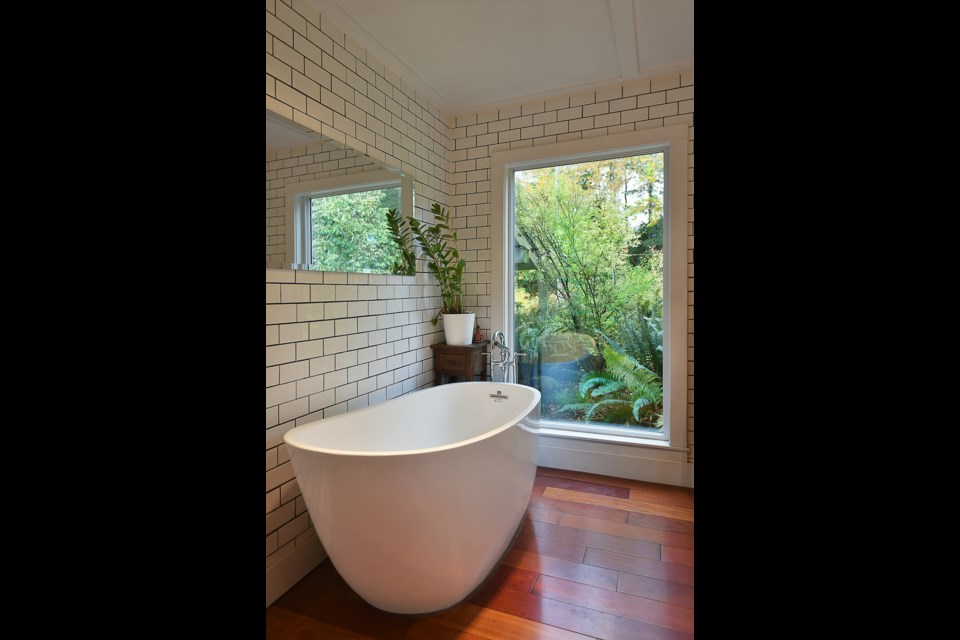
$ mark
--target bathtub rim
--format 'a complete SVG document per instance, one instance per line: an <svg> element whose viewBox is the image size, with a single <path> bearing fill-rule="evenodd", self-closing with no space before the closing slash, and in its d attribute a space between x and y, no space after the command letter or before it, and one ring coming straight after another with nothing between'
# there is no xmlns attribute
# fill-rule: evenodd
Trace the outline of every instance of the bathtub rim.
<svg viewBox="0 0 960 640"><path fill-rule="evenodd" d="M539 435L539 431L522 423L540 402L542 393L537 389L523 384L486 381L465 381L451 384L464 385L486 385L492 387L530 389L533 393L533 399L523 410L519 411L513 419L474 437L435 447L392 451L368 451L333 449L308 445L298 441L297 435L320 422L348 415L355 418L360 417L366 412L380 408L385 402L326 418L321 418L295 427L284 434L283 439L287 445L301 450L329 455L347 457L390 457L429 454L464 447L491 438L513 426L518 426L525 431L535 435ZM387 401L397 400L418 394L439 391L447 385L441 385L418 390Z"/></svg>

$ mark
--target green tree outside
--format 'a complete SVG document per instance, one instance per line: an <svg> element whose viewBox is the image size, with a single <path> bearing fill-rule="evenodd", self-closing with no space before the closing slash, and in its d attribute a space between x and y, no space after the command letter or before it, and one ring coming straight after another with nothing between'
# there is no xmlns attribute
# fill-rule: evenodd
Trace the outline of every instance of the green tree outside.
<svg viewBox="0 0 960 640"><path fill-rule="evenodd" d="M391 237L385 220L387 209L400 209L400 187L383 189L363 191L332 196L316 197L311 199L312 243L312 270L345 272L390 273L398 254L397 248Z"/></svg>
<svg viewBox="0 0 960 640"><path fill-rule="evenodd" d="M633 327L662 323L663 293L663 153L533 169L515 173L515 240L521 255L515 265L515 315L518 346L540 363L538 372L527 367L528 384L539 385L543 394L542 410L547 418L604 422L607 415L616 424L657 428L662 422L662 385L631 373L631 363L649 360L649 354L631 353ZM550 359L561 359L565 348L574 356L584 351L584 341L590 344L589 354L579 357L575 379L559 374ZM622 405L626 411L609 410Z"/></svg>

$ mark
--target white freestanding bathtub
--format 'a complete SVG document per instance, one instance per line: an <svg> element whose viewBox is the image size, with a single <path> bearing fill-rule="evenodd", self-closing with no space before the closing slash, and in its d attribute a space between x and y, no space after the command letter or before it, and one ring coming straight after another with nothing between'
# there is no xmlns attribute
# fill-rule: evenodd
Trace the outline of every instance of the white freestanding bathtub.
<svg viewBox="0 0 960 640"><path fill-rule="evenodd" d="M459 603L481 584L510 545L526 510L536 471L538 433L524 422L539 419L540 391L524 385L489 382L464 382L444 385L404 395L377 405L306 424L288 431L284 436L293 468L315 529L336 570L353 590L373 606L389 612L409 614L437 612Z"/></svg>

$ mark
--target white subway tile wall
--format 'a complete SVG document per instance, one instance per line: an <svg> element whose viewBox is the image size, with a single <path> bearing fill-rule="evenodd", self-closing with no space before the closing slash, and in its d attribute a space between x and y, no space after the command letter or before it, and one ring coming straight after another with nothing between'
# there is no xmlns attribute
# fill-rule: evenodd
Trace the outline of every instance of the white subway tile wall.
<svg viewBox="0 0 960 640"><path fill-rule="evenodd" d="M689 126L688 225L688 429L689 461L693 463L693 295L694 287L693 254L693 70L474 113L444 114L341 29L300 0L267 2L267 108L414 176L417 217L430 221L433 201L449 208L467 264L465 305L477 313L477 323L489 334L491 294L490 155L498 151L683 123ZM431 344L443 340L441 331L429 322L440 305L437 287L420 262L416 277L292 271L276 269L286 261L283 189L289 182L315 180L332 171L356 170L348 155L326 158L329 149L300 147L267 156L266 387L266 554L269 567L315 536L281 438L293 426L385 401L433 384Z"/></svg>

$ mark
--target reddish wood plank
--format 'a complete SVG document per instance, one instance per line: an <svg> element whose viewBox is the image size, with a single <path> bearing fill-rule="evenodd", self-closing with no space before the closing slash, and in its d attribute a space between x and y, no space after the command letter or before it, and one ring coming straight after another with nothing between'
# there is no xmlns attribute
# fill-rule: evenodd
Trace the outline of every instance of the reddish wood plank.
<svg viewBox="0 0 960 640"><path fill-rule="evenodd" d="M485 580L479 588L494 588L504 590L513 590L527 593L531 591L538 575L536 572L519 567L514 564L507 564L502 562L497 567Z"/></svg>
<svg viewBox="0 0 960 640"><path fill-rule="evenodd" d="M680 564L690 566L694 566L694 550L680 549L663 545L661 547L661 561Z"/></svg>
<svg viewBox="0 0 960 640"><path fill-rule="evenodd" d="M693 549L693 535L644 527L630 524L605 521L568 514L564 514L561 518L559 526L569 528L600 532L605 534L643 541L650 543L663 544L682 549Z"/></svg>
<svg viewBox="0 0 960 640"><path fill-rule="evenodd" d="M517 549L512 549L503 559L504 563L527 571L566 579L588 585L615 590L618 584L619 571L580 563Z"/></svg>
<svg viewBox="0 0 960 640"><path fill-rule="evenodd" d="M681 490L688 490L685 488L668 484L655 483L647 481L611 476L583 471L578 473L574 478L586 481L602 483L629 488L636 488L647 487L656 488L661 487L664 491Z"/></svg>
<svg viewBox="0 0 960 640"><path fill-rule="evenodd" d="M495 640L590 640L593 636L587 636L565 629L493 609L485 608L470 604L463 604L449 613L434 619L437 624L441 624L472 635L467 637L479 637Z"/></svg>
<svg viewBox="0 0 960 640"><path fill-rule="evenodd" d="M673 506L691 509L694 507L694 497L691 489L676 488L680 491L665 491L658 485L653 488L649 487L630 488L630 499L633 500L649 502L667 506Z"/></svg>
<svg viewBox="0 0 960 640"><path fill-rule="evenodd" d="M562 518L559 526L540 522L528 521L537 538L559 541L621 553L659 560L661 556L660 545L655 542L608 534L601 531L593 531L584 527L564 526L564 520L570 516L565 514ZM589 522L603 523L604 521L586 518ZM618 524L623 527L630 526L623 523L606 523L611 525Z"/></svg>
<svg viewBox="0 0 960 640"><path fill-rule="evenodd" d="M567 541L537 536L534 527L543 525L554 526L547 523L533 524L537 521L526 520L524 526L511 548L533 552L543 555L557 557L576 562L582 562L587 546Z"/></svg>
<svg viewBox="0 0 960 640"><path fill-rule="evenodd" d="M416 620L410 616L403 616L382 611L368 604L348 586L336 572L330 561L326 560L278 599L272 606L278 606L336 627L346 629L380 640L401 640Z"/></svg>
<svg viewBox="0 0 960 640"><path fill-rule="evenodd" d="M543 522L547 522L553 524L557 524L563 514L563 512L556 510L538 508L532 505L529 505L526 514L530 519Z"/></svg>
<svg viewBox="0 0 960 640"><path fill-rule="evenodd" d="M600 519L627 523L630 512L620 509L551 498L545 498L541 496L531 496L529 505L534 508L545 509Z"/></svg>
<svg viewBox="0 0 960 640"><path fill-rule="evenodd" d="M273 640L301 640L305 638L322 638L332 640L376 640L375 638L331 625L277 606L271 606L266 609L266 638Z"/></svg>
<svg viewBox="0 0 960 640"><path fill-rule="evenodd" d="M548 476L561 478L576 479L580 474L580 472L568 470L546 467L538 467L536 473L537 476Z"/></svg>
<svg viewBox="0 0 960 640"><path fill-rule="evenodd" d="M634 556L596 549L588 548L584 559L584 563L637 574L684 585L693 586L694 582L694 571L692 567Z"/></svg>
<svg viewBox="0 0 960 640"><path fill-rule="evenodd" d="M648 599L630 594L596 587L549 576L540 576L534 587L534 594L553 599L646 622L693 635L693 609Z"/></svg>
<svg viewBox="0 0 960 640"><path fill-rule="evenodd" d="M546 488L545 485L539 485L535 483L531 489L531 496L542 496L544 489Z"/></svg>
<svg viewBox="0 0 960 640"><path fill-rule="evenodd" d="M496 610L570 630L603 640L622 640L631 639L654 640L694 640L692 635L664 627L559 601L524 593L503 591L485 591L476 595L471 601L479 606Z"/></svg>
<svg viewBox="0 0 960 640"><path fill-rule="evenodd" d="M630 495L630 490L626 488L603 484L585 482L578 480L548 476L537 476L535 479L535 485L541 485L548 488L555 488L560 489L593 495L624 499L629 499Z"/></svg>
<svg viewBox="0 0 960 640"><path fill-rule="evenodd" d="M572 490L548 486L544 490L542 496L548 498L553 498L604 506L631 511L649 513L684 520L693 521L694 513L692 509L631 500L632 499L600 495L595 495Z"/></svg>
<svg viewBox="0 0 960 640"><path fill-rule="evenodd" d="M428 617L419 620L414 624L404 637L404 640L488 640L487 636L476 635L453 626L442 624L432 617ZM316 636L317 640L321 640L325 636ZM309 640L305 638L302 640Z"/></svg>
<svg viewBox="0 0 960 640"><path fill-rule="evenodd" d="M693 609L617 591L613 591L548 576L540 576L533 588L533 594L563 602L639 620L685 633L693 634Z"/></svg>
<svg viewBox="0 0 960 640"><path fill-rule="evenodd" d="M627 488L643 496L638 499L665 505L679 506L693 508L694 489L690 488L628 479L604 476L585 472L581 472L576 479L588 482L594 482Z"/></svg>
<svg viewBox="0 0 960 640"><path fill-rule="evenodd" d="M694 590L692 586L678 584L645 576L621 571L617 590L655 600L692 608L694 607Z"/></svg>
<svg viewBox="0 0 960 640"><path fill-rule="evenodd" d="M628 512L627 522L635 525L661 529L678 532L692 534L694 533L694 523L690 521L679 520L672 518L650 514L635 512ZM588 514L576 514L579 515L590 515ZM543 500L542 496L539 500Z"/></svg>

